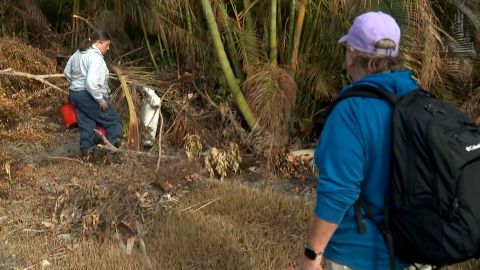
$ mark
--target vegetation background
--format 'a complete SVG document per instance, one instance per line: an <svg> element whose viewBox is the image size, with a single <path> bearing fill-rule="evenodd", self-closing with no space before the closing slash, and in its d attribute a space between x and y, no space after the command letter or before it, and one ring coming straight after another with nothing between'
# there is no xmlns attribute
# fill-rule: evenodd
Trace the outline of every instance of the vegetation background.
<svg viewBox="0 0 480 270"><path fill-rule="evenodd" d="M153 72L177 71L178 78L186 72L197 80L204 80L202 85L216 102L235 103L242 118L243 125L253 130L258 128L275 134L283 144L299 140L303 143L311 141L308 136L312 121L322 107L330 102L338 90L349 82L343 67L343 57L337 41L347 30L354 17L367 10L381 10L394 16L402 27L401 53L406 67L411 69L422 86L441 97L461 105L477 116L478 112L474 111L479 99L476 89L480 86L479 62L480 40L479 34L480 10L478 0L463 1L457 0L438 1L434 0L275 0L268 1L250 0L133 0L129 1L111 0L5 0L0 3L0 36L18 36L29 43L43 49L58 59L60 68L63 62L93 30L85 21L71 16L79 15L88 20L96 28L111 32L114 37L109 63L125 66L147 67Z"/></svg>
<svg viewBox="0 0 480 270"><path fill-rule="evenodd" d="M315 146L315 136L311 131L312 124L321 109L328 105L340 89L349 83L343 64L343 55L337 41L347 30L356 15L368 10L381 10L394 16L402 28L401 54L405 64L424 88L472 113L477 119L480 115L480 0L153 0L0 0L0 72L9 68L34 74L60 73L67 59L94 29L109 31L114 37L107 61L115 75L114 85L119 87L113 98L124 118L129 147L137 148L143 126L138 122L140 86L153 87L163 99L164 129L160 128L160 146L162 134L175 146L184 146L188 154L197 155L208 147L223 143L234 161L211 162L209 171L223 176L225 171L214 171L221 165L232 170L238 169L238 148L229 142L239 142L244 164L249 162L249 154L260 153L267 158L267 171L292 174L292 169L284 167L285 149L297 149ZM164 200L152 186L161 176L172 182L171 175L192 179L191 171L183 172L192 164L176 163L167 164L163 176L153 175L147 167L128 164L119 175L117 167L109 167L98 173L91 167L80 171L77 164L49 163L36 169L37 177L33 185L31 168L15 165L10 157L4 157L9 169L5 179L10 178L10 160L13 181L7 184L24 186L11 193L13 211L20 220L2 225L0 239L9 239L8 251L19 256L5 256L0 245L0 264L40 267L39 258L45 258L61 269L81 269L93 264L105 269L136 269L149 265L138 256L126 257L111 241L101 245L94 241L66 245L54 234L48 235L43 232L68 233L84 230L98 236L98 225L144 217L150 233L145 242L153 262L155 269L278 269L294 265L307 227L312 200L212 182L198 182L197 191L185 196L181 204ZM62 101L55 93L38 100L31 88L41 89L44 84L0 77L0 139L16 140L2 131L31 117L22 107L37 104L42 115L56 114ZM57 226L53 229L37 218L59 210ZM148 213L144 195L155 202L154 206L163 209L165 204L175 204L166 211ZM478 262L470 261L456 269L478 269ZM37 132L24 133L23 138L40 140ZM144 179L136 183L122 176L131 174L132 179ZM33 216L23 217L28 208Z"/></svg>

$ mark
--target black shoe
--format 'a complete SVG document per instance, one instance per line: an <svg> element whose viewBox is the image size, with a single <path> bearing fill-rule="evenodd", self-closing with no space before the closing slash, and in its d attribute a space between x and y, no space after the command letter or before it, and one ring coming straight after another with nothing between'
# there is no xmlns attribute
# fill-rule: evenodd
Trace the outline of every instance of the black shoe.
<svg viewBox="0 0 480 270"><path fill-rule="evenodd" d="M95 153L95 147L91 147L93 148L83 149L81 149L81 158L86 162L93 162L94 157Z"/></svg>
<svg viewBox="0 0 480 270"><path fill-rule="evenodd" d="M120 139L116 141L112 144L117 148L119 148L121 145L121 140Z"/></svg>
<svg viewBox="0 0 480 270"><path fill-rule="evenodd" d="M93 140L96 145L100 144L103 145L105 144L102 137L100 136L101 135L95 134Z"/></svg>
<svg viewBox="0 0 480 270"><path fill-rule="evenodd" d="M101 164L104 160L106 155L105 150L102 149L95 146L88 149L82 150L81 151L81 155L82 159L86 162L90 162L95 165Z"/></svg>
<svg viewBox="0 0 480 270"><path fill-rule="evenodd" d="M98 165L99 164L106 164L108 163L109 155L110 151L102 147L97 147L95 151L94 158L94 164Z"/></svg>

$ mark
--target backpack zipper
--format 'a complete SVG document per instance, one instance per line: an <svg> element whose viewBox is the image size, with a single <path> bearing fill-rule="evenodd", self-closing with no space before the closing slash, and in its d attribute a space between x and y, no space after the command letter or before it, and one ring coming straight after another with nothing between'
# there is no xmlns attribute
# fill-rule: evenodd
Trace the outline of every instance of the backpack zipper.
<svg viewBox="0 0 480 270"><path fill-rule="evenodd" d="M445 115L445 111L439 108L434 104L432 103L430 103L426 105L425 104L424 109L429 112L430 112L434 117L437 112L443 115Z"/></svg>

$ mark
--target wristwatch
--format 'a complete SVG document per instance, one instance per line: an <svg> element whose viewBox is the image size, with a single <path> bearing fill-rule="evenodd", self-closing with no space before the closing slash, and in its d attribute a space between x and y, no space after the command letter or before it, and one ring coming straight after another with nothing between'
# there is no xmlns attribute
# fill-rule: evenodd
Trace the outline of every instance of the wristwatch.
<svg viewBox="0 0 480 270"><path fill-rule="evenodd" d="M307 244L305 244L304 247L304 255L308 258L312 260L322 259L321 258L324 250L317 252L311 247Z"/></svg>

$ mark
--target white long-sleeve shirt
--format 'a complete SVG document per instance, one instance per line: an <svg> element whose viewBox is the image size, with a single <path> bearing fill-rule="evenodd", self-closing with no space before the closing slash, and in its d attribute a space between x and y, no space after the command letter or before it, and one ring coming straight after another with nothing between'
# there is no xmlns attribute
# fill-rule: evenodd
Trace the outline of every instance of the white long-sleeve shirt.
<svg viewBox="0 0 480 270"><path fill-rule="evenodd" d="M109 71L107 67L102 54L98 48L94 45L85 51L77 50L69 59L64 70L64 74L70 82L70 91L80 91L87 90L99 104L103 102L105 97L108 97L110 90L108 86L108 81Z"/></svg>

